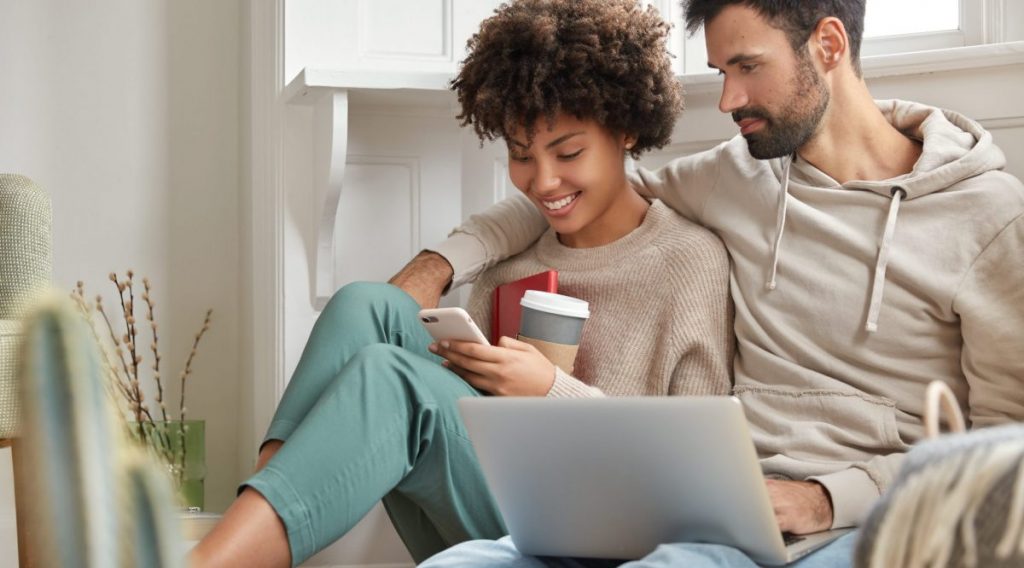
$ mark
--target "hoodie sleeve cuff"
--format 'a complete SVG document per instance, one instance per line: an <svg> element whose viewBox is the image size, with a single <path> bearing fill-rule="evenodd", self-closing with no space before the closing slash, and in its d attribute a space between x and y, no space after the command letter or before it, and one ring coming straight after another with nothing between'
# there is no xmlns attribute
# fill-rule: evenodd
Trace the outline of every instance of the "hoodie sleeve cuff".
<svg viewBox="0 0 1024 568"><path fill-rule="evenodd" d="M453 276L452 281L445 293L475 279L483 271L488 255L484 244L476 237L468 233L454 232L443 242L430 250L439 254L446 259L453 269Z"/></svg>
<svg viewBox="0 0 1024 568"><path fill-rule="evenodd" d="M833 512L833 518L832 529L859 526L863 522L878 499L880 494L878 488L865 471L855 468L852 468L829 474L807 478L822 484L830 494Z"/></svg>
<svg viewBox="0 0 1024 568"><path fill-rule="evenodd" d="M581 381L564 372L562 369L556 366L555 369L555 380L547 395L549 397L573 398L604 397L605 395L601 390L587 385Z"/></svg>

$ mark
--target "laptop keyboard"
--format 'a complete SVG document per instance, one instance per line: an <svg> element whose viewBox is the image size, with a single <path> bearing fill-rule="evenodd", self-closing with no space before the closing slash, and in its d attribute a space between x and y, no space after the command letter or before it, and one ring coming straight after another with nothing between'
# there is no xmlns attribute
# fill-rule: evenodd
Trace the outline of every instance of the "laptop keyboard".
<svg viewBox="0 0 1024 568"><path fill-rule="evenodd" d="M784 540L784 543L787 547L791 545L805 540L805 537L789 533L783 532L782 536Z"/></svg>

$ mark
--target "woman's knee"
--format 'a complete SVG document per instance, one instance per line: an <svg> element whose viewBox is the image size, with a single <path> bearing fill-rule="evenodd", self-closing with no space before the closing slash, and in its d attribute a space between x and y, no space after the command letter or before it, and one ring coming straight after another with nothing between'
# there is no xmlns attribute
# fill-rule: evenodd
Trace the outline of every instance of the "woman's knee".
<svg viewBox="0 0 1024 568"><path fill-rule="evenodd" d="M322 315L342 311L348 311L354 308L370 308L383 300L386 301L395 296L395 292L400 290L388 284L376 282L353 282L342 287L334 294L324 309Z"/></svg>
<svg viewBox="0 0 1024 568"><path fill-rule="evenodd" d="M359 349L349 361L341 374L347 379L350 375L358 380L362 380L372 384L389 384L400 386L416 383L415 378L418 369L423 363L415 360L415 356L404 348L386 343L376 343L367 345Z"/></svg>
<svg viewBox="0 0 1024 568"><path fill-rule="evenodd" d="M376 365L396 366L403 361L408 353L408 351L401 347L385 343L373 343L365 346L359 349L349 363L361 366Z"/></svg>
<svg viewBox="0 0 1024 568"><path fill-rule="evenodd" d="M372 344L361 348L350 360L342 375L352 375L370 385L381 386L389 386L427 401L431 401L442 406L446 406L458 397L470 394L470 389L459 377L436 362L427 358L428 351L421 356L405 348L389 344Z"/></svg>

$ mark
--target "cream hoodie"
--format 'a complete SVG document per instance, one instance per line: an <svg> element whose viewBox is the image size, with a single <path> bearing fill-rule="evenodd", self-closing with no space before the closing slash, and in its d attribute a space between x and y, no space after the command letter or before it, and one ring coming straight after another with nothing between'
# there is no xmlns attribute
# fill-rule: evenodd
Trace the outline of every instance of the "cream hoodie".
<svg viewBox="0 0 1024 568"><path fill-rule="evenodd" d="M859 524L895 476L905 451L922 437L923 394L928 381L941 379L952 387L974 427L1024 419L1024 185L1001 170L1006 160L983 127L959 114L905 101L878 101L879 108L896 128L923 143L923 153L911 173L881 182L857 181L841 184L801 159L754 160L740 135L709 151L681 158L654 172L639 171L633 180L642 193L657 197L682 214L712 229L723 240L732 262L730 287L736 310L735 395L742 400L766 476L819 480L831 492L835 528ZM463 283L489 265L526 248L546 225L528 201L516 196L474 216L437 249L455 267L455 284Z"/></svg>

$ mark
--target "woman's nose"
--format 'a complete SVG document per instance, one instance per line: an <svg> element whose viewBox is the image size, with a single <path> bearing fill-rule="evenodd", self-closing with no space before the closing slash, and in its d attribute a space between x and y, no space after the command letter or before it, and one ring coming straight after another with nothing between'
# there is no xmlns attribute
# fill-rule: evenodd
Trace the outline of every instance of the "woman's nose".
<svg viewBox="0 0 1024 568"><path fill-rule="evenodd" d="M540 193L552 192L558 189L561 181L558 172L557 168L550 164L539 163L534 181L534 188L535 192Z"/></svg>

